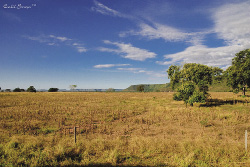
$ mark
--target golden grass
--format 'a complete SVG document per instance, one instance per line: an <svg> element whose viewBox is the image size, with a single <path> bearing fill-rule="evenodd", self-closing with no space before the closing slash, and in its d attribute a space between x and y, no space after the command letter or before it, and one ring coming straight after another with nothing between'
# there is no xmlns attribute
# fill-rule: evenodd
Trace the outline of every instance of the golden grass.
<svg viewBox="0 0 250 167"><path fill-rule="evenodd" d="M97 165L104 166L199 166L250 166L250 154L244 149L244 130L250 130L249 97L240 97L231 93L211 93L210 102L202 105L196 104L192 107L187 107L181 102L171 100L174 93L92 93L68 93L0 93L0 166L22 165L35 166L68 166L72 165L79 166ZM72 134L65 134L65 127L72 127L79 126L76 145Z"/></svg>

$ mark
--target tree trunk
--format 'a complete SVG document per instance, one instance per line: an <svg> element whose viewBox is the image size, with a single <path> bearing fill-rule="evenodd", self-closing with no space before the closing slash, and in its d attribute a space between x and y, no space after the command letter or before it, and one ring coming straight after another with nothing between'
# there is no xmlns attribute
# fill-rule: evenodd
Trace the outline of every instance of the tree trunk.
<svg viewBox="0 0 250 167"><path fill-rule="evenodd" d="M243 87L243 94L245 97L245 87Z"/></svg>

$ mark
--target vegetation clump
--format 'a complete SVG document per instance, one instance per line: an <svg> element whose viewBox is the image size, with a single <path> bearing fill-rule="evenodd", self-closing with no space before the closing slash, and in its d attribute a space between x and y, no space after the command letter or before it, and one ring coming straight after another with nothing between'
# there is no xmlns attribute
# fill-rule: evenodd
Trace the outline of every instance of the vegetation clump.
<svg viewBox="0 0 250 167"><path fill-rule="evenodd" d="M170 77L170 83L173 90L177 87L177 92L178 93L174 94L174 100L183 101L184 101L186 105L188 102L193 107L193 103L197 102L201 103L205 102L208 96L208 86L212 84L213 77L217 77L221 76L217 73L218 70L211 67L209 67L205 65L193 63L187 63L182 67L174 65L171 65L167 71L169 79Z"/></svg>
<svg viewBox="0 0 250 167"><path fill-rule="evenodd" d="M36 88L35 90L34 86L30 86L27 90L27 92L36 92Z"/></svg>
<svg viewBox="0 0 250 167"><path fill-rule="evenodd" d="M234 92L237 93L240 91L242 91L242 93L244 96L247 88L250 84L250 49L246 49L246 50L241 51L235 55L235 56L232 60L232 64L225 72L225 76L227 80L227 84L232 87Z"/></svg>
<svg viewBox="0 0 250 167"><path fill-rule="evenodd" d="M47 91L50 92L58 92L59 89L57 88L51 88Z"/></svg>

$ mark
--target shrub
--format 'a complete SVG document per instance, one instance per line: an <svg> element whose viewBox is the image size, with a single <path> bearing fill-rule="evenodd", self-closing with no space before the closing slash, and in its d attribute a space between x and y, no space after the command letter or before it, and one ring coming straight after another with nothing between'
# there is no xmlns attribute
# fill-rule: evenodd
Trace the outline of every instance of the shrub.
<svg viewBox="0 0 250 167"><path fill-rule="evenodd" d="M34 86L30 86L27 90L27 92L36 92L36 88L35 90Z"/></svg>
<svg viewBox="0 0 250 167"><path fill-rule="evenodd" d="M57 88L51 88L47 91L50 92L58 92L59 89Z"/></svg>

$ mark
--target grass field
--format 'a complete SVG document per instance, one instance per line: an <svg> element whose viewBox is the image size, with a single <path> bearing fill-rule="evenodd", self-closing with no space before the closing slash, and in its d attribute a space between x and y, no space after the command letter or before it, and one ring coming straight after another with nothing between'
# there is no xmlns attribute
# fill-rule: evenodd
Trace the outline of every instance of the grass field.
<svg viewBox="0 0 250 167"><path fill-rule="evenodd" d="M68 93L0 93L0 166L203 166L250 166L250 153L245 151L244 140L245 130L250 130L250 97L241 97L232 93L211 93L210 102L202 105L195 104L194 107L187 107L181 102L171 100L174 93L96 93ZM74 142L74 134L68 129L77 126L77 143Z"/></svg>

